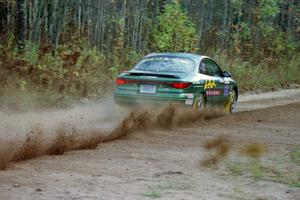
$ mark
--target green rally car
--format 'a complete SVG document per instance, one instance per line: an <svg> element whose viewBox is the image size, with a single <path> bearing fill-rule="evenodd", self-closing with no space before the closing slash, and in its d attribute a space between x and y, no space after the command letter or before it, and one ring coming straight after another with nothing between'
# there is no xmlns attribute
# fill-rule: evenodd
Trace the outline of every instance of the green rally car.
<svg viewBox="0 0 300 200"><path fill-rule="evenodd" d="M115 84L114 99L117 104L122 105L144 105L149 103L153 104L162 105L166 103L172 102L202 110L206 107L221 107L232 113L236 111L236 105L238 97L238 90L237 83L232 79L230 73L221 69L212 58L200 55L185 53L160 53L158 54L151 54L146 56L131 70L121 73L116 79Z"/></svg>

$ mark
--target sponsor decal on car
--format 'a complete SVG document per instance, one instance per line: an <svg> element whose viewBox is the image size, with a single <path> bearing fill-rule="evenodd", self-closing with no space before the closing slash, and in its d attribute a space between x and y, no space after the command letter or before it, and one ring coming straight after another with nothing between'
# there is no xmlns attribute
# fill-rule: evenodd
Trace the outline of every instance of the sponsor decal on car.
<svg viewBox="0 0 300 200"><path fill-rule="evenodd" d="M206 96L217 96L221 95L221 90L210 90L206 91Z"/></svg>
<svg viewBox="0 0 300 200"><path fill-rule="evenodd" d="M214 80L206 80L205 82L204 89L211 89L216 87L216 84Z"/></svg>
<svg viewBox="0 0 300 200"><path fill-rule="evenodd" d="M228 96L230 91L230 86L229 85L225 85L223 94L224 96Z"/></svg>

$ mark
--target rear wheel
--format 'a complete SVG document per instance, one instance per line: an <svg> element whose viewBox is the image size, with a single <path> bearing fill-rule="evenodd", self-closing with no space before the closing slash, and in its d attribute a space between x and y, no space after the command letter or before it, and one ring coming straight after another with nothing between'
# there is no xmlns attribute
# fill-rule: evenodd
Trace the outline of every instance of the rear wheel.
<svg viewBox="0 0 300 200"><path fill-rule="evenodd" d="M198 112L199 111L203 111L205 108L205 99L204 94L200 94L198 98L196 103L197 107Z"/></svg>

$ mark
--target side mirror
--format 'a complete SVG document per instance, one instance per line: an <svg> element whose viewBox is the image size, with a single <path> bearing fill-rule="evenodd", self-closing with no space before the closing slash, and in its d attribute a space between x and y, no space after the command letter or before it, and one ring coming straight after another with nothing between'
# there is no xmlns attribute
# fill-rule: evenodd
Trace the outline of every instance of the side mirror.
<svg viewBox="0 0 300 200"><path fill-rule="evenodd" d="M223 73L223 77L231 77L231 73L227 71L224 71Z"/></svg>

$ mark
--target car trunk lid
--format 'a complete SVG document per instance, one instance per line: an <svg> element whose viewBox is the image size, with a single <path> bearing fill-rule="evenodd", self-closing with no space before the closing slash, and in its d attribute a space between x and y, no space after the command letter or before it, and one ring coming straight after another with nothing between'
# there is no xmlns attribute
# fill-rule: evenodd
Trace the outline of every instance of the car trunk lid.
<svg viewBox="0 0 300 200"><path fill-rule="evenodd" d="M166 74L164 73L148 72L133 70L128 72L124 72L121 76L116 79L116 84L118 89L133 90L140 94L153 94L160 93L175 92L179 92L189 87L193 83L182 81L182 78L186 76L186 74L178 74L170 73Z"/></svg>

